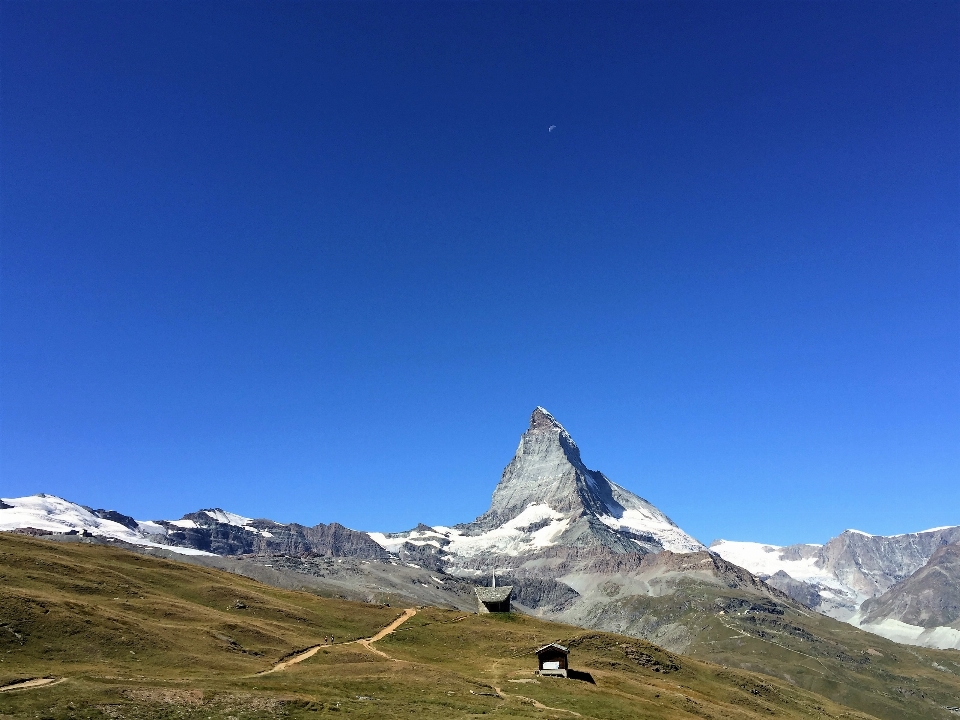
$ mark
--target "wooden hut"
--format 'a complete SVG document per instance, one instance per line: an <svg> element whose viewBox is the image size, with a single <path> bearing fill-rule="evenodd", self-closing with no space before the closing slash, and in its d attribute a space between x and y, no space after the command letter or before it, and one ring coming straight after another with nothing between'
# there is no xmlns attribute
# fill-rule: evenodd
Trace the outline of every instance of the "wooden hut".
<svg viewBox="0 0 960 720"><path fill-rule="evenodd" d="M511 609L512 586L503 586L499 587L476 587L475 589L478 601L478 612L481 614L492 613L509 613Z"/></svg>
<svg viewBox="0 0 960 720"><path fill-rule="evenodd" d="M568 648L556 643L552 643L539 648L536 652L538 659L538 674L544 676L551 676L568 677L568 658L569 652Z"/></svg>

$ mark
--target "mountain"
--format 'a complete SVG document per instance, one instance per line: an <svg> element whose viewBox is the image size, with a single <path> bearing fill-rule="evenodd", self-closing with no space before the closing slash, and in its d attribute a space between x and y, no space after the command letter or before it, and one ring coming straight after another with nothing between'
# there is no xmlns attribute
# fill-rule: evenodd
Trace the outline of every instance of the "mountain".
<svg viewBox="0 0 960 720"><path fill-rule="evenodd" d="M894 585L878 597L865 601L851 622L862 628L896 641L931 647L960 649L960 545L943 545L935 551L926 564L906 579Z"/></svg>
<svg viewBox="0 0 960 720"><path fill-rule="evenodd" d="M721 718L732 720L839 718L850 720L937 720L949 718L960 681L905 653L902 659L872 656L896 680L900 692L873 712L830 700L794 682L671 653L642 640L551 623L525 615L497 616L421 607L412 615L396 607L345 601L274 588L229 574L80 542L51 543L20 536L0 536L0 718L285 718L303 720L335 714L354 717L444 720L455 717L548 718ZM571 679L537 678L535 648L557 640L570 649ZM408 619L375 643L358 643L403 618ZM26 689L23 682L46 677L48 684ZM270 674L279 660L300 660Z"/></svg>
<svg viewBox="0 0 960 720"><path fill-rule="evenodd" d="M70 535L74 534L109 538L134 545L168 550L185 555L272 555L353 557L385 560L390 556L365 533L349 529L337 523L309 527L248 518L216 508L189 513L178 520L138 521L114 510L95 510L51 495L39 494L20 498L5 498L0 513L0 531L14 531L36 535L55 534Z"/></svg>
<svg viewBox="0 0 960 720"><path fill-rule="evenodd" d="M928 579L905 587L900 594L889 617L877 608L867 618L865 601L883 594L921 569L941 547L960 542L960 526L889 537L849 530L825 544L782 547L722 540L707 549L653 505L586 466L575 440L549 412L538 406L495 490L488 510L471 522L449 526L419 526L403 533L359 532L335 523L310 527L244 517L216 508L189 513L178 520L139 521L113 510L95 510L45 495L0 499L0 529L36 534L69 533L114 539L156 554L171 552L192 554L192 561L225 568L284 587L302 587L339 596L384 603L387 598L459 608L470 606L471 585L490 583L494 571L502 584L513 584L516 606L529 614L639 636L680 652L718 652L707 617L742 632L753 632L762 617L766 634L782 634L786 641L814 635L808 608L882 634L891 622L912 623L896 614L916 587L929 595L939 588ZM849 640L841 639L822 645L835 655L848 653ZM922 642L953 636L943 631L924 635ZM898 636L920 642L916 629ZM855 632L830 626L828 634Z"/></svg>
<svg viewBox="0 0 960 720"><path fill-rule="evenodd" d="M364 533L349 529L337 523L321 524L309 527L295 523L283 524L264 519L251 519L215 508L188 514L178 521L154 521L157 537L172 545L190 547L220 555L267 555L354 557L383 560L389 558L386 553Z"/></svg>
<svg viewBox="0 0 960 720"><path fill-rule="evenodd" d="M577 445L560 423L540 406L533 411L530 424L494 492L489 510L472 522L449 527L421 525L407 533L369 533L386 550L404 557L428 562L454 574L479 576L497 567L518 569L545 556L558 557L558 549L607 551L618 553L698 552L706 549L701 543L681 529L652 504L610 481L603 473L586 468Z"/></svg>
<svg viewBox="0 0 960 720"><path fill-rule="evenodd" d="M58 497L41 493L33 496L0 499L0 531L12 531L39 536L46 535L78 535L110 538L135 545L168 549L184 554L205 554L204 550L188 547L171 546L162 535L166 532L162 526L148 522L139 523L132 518L115 511L97 510L70 502Z"/></svg>
<svg viewBox="0 0 960 720"><path fill-rule="evenodd" d="M421 525L403 534L363 533L335 523L310 527L244 517L218 508L199 510L176 520L139 521L115 511L95 510L47 495L3 499L9 509L0 509L0 530L32 528L41 532L77 532L109 537L138 545L167 547L181 553L200 552L221 555L269 555L357 557L384 561L394 557L440 571L476 576L484 575L493 567L517 565L552 548L593 548L599 551L654 553L662 551L689 552L705 550L704 545L680 529L656 507L583 465L577 445L564 428L545 409L537 407L515 455L503 473L488 511L472 522L449 527Z"/></svg>
<svg viewBox="0 0 960 720"><path fill-rule="evenodd" d="M126 552L97 538L54 536L59 542L3 533L0 548L0 718L96 716L138 718L271 717L314 718L325 712L351 713L359 717L501 717L674 718L881 718L885 720L949 720L960 689L960 660L955 652L906 648L782 600L749 573L708 553L612 553L593 569L622 573L624 584L633 569L669 595L633 595L608 585L613 615L655 625L685 627L692 640L683 656L628 634L573 627L518 613L502 617L406 604L351 603L273 587L190 563L248 560L181 554L178 562ZM557 641L570 648L573 679L537 679L534 648ZM373 648L352 641L373 634L413 605L418 613ZM307 661L268 675L258 674L303 649L317 648ZM37 678L64 681L44 687L11 691L11 684ZM722 597L693 578L723 575ZM323 557L317 567L349 565L348 561Z"/></svg>
<svg viewBox="0 0 960 720"><path fill-rule="evenodd" d="M763 578L768 584L781 590L808 607L829 616L856 624L878 634L886 634L884 620L901 621L896 612L882 618L880 607L894 607L885 603L878 605L872 601L919 572L934 556L949 559L953 551L943 550L960 544L960 525L891 536L875 536L856 530L847 530L823 545L796 545L783 547L758 543L718 540L711 544L710 550ZM897 590L897 608L909 603L905 598L922 589L927 599L934 591L929 584L932 578L955 577L947 567L923 574L924 581L906 583ZM926 632L923 643L941 643L937 647L954 647L956 640L951 632L938 633ZM910 629L897 633L903 642L913 642L923 631ZM942 585L945 603L950 594L947 583ZM866 620L867 604L874 609Z"/></svg>

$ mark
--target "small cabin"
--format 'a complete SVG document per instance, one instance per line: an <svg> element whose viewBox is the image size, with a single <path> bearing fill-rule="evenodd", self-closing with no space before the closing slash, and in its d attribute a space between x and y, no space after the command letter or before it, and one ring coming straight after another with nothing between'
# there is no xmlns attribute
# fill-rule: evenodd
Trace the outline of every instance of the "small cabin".
<svg viewBox="0 0 960 720"><path fill-rule="evenodd" d="M538 674L542 676L551 676L568 677L568 658L569 652L568 648L556 643L551 643L536 650L539 665Z"/></svg>
<svg viewBox="0 0 960 720"><path fill-rule="evenodd" d="M481 614L492 613L509 613L511 610L512 586L503 586L499 587L479 587L475 588L478 601L478 612Z"/></svg>

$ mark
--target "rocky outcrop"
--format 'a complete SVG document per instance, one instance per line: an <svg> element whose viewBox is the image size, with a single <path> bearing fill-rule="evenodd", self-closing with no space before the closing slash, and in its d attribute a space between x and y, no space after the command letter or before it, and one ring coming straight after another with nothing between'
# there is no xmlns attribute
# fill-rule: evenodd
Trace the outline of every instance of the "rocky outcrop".
<svg viewBox="0 0 960 720"><path fill-rule="evenodd" d="M567 585L549 578L531 577L520 577L508 575L498 578L498 582L512 587L512 595L515 602L527 609L543 612L554 613L562 611L571 605L580 597L578 593Z"/></svg>
<svg viewBox="0 0 960 720"><path fill-rule="evenodd" d="M806 607L814 609L821 605L822 597L817 587L805 582L795 580L786 573L781 570L764 580L768 585L778 589Z"/></svg>
<svg viewBox="0 0 960 720"><path fill-rule="evenodd" d="M444 570L444 559L441 550L433 545L427 544L416 545L408 542L401 545L398 553L401 560L406 563L411 563L423 568L434 570L441 572Z"/></svg>
<svg viewBox="0 0 960 720"><path fill-rule="evenodd" d="M589 471L581 461L579 448L566 430L543 408L537 407L532 414L529 428L523 435L514 457L505 469L495 490L490 508L474 522L460 527L475 533L493 529L516 517L532 503L543 503L565 515L608 515L608 506L615 503L608 481L601 474Z"/></svg>

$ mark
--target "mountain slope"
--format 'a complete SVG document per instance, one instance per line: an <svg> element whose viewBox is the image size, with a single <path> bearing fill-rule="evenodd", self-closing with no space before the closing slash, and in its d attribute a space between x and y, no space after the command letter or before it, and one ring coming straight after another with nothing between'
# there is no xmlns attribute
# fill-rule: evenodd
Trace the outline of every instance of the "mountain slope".
<svg viewBox="0 0 960 720"><path fill-rule="evenodd" d="M939 548L925 565L908 578L895 585L878 597L865 601L852 622L860 627L893 640L931 647L960 649L960 545L947 545Z"/></svg>
<svg viewBox="0 0 960 720"><path fill-rule="evenodd" d="M140 546L161 548L188 555L270 555L354 557L382 560L389 559L389 555L365 533L349 529L337 523L307 527L295 523L283 524L269 520L248 518L216 508L189 513L178 520L138 521L114 510L95 510L51 495L39 494L20 498L4 498L0 510L0 531L25 530L33 534L77 534L105 537Z"/></svg>
<svg viewBox="0 0 960 720"><path fill-rule="evenodd" d="M955 652L906 647L806 609L742 569L708 553L676 554L666 552L637 558L629 567L629 556L619 555L616 574L601 565L595 572L577 571L559 578L582 594L574 604L563 612L548 615L569 623L640 637L671 650L727 666L761 672L814 691L859 710L892 720L949 717L943 708L955 706L960 688L960 659Z"/></svg>
<svg viewBox="0 0 960 720"><path fill-rule="evenodd" d="M523 616L495 617L425 608L376 646L383 655L343 641L371 635L399 615L397 608L329 600L268 587L232 575L89 544L59 543L8 535L0 537L0 611L6 632L0 633L0 687L30 677L64 678L58 685L0 693L0 717L80 717L143 718L314 717L327 712L350 713L361 718L417 717L436 720L485 714L519 718L580 717L609 720L638 716L657 720L702 717L731 719L837 717L866 720L870 717L785 682L746 671L676 656L646 642L601 632L588 632ZM559 639L571 647L571 664L587 682L534 677L535 647ZM257 676L293 650L318 643L332 633L338 642L285 671ZM912 708L934 709L929 718L941 718L934 705L913 696L905 701L906 717L917 717Z"/></svg>

